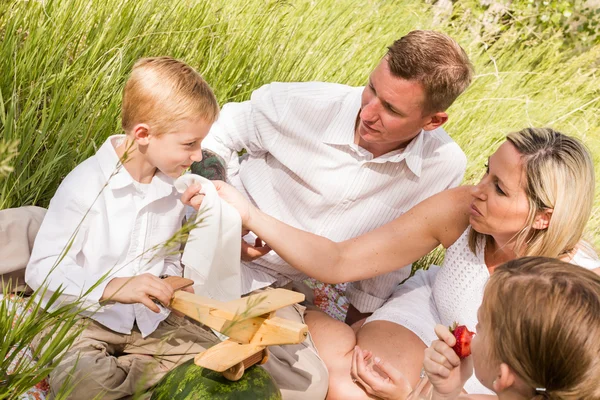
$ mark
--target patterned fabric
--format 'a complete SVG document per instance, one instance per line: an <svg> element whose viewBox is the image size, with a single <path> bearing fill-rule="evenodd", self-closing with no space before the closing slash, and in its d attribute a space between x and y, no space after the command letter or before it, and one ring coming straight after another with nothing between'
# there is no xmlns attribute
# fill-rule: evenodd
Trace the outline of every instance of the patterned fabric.
<svg viewBox="0 0 600 400"><path fill-rule="evenodd" d="M202 152L202 160L199 162L194 162L191 167L191 172L211 180L221 180L225 181L227 179L226 172L225 161L217 154L209 150L203 149Z"/></svg>
<svg viewBox="0 0 600 400"><path fill-rule="evenodd" d="M336 284L328 284L309 278L303 282L313 290L314 295L313 304L331 317L344 322L348 310L349 302L345 294L348 283Z"/></svg>
<svg viewBox="0 0 600 400"><path fill-rule="evenodd" d="M26 392L19 396L19 400L42 400L46 398L49 392L48 378L45 378ZM9 366L7 373L10 374L14 369L18 361L24 359L29 361L33 360L31 349L27 348L20 351L18 356ZM24 314L29 316L32 312L32 308L26 309L19 301L16 305L17 310L15 314L15 320ZM14 299L14 296L10 296L10 299Z"/></svg>

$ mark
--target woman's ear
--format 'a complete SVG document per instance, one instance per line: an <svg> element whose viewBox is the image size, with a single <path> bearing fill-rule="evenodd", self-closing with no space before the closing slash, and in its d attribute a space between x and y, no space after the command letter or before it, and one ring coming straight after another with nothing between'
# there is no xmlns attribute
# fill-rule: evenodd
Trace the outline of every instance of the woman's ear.
<svg viewBox="0 0 600 400"><path fill-rule="evenodd" d="M553 209L547 208L537 213L532 226L535 229L541 230L546 229L548 228L553 211Z"/></svg>
<svg viewBox="0 0 600 400"><path fill-rule="evenodd" d="M494 380L492 384L492 388L494 392L499 393L508 389L512 387L515 383L515 375L507 364L501 363L498 375Z"/></svg>

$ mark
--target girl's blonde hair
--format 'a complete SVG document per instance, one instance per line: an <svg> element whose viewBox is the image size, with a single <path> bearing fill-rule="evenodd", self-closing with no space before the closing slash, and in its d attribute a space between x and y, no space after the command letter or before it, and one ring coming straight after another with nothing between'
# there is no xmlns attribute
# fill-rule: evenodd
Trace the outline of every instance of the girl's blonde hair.
<svg viewBox="0 0 600 400"><path fill-rule="evenodd" d="M514 237L515 249L524 251L520 256L536 256L557 257L572 251L581 239L592 210L595 182L593 162L589 153L583 144L576 139L549 128L528 128L508 135L507 140L520 152L526 179L524 188L529 204L529 215L524 228ZM552 210L549 226L545 229L536 229L532 227L537 214L545 210ZM481 236L490 241L490 237L470 229L469 246L474 253Z"/></svg>
<svg viewBox="0 0 600 400"><path fill-rule="evenodd" d="M481 305L479 323L486 332L492 361L505 363L531 388L533 399L600 399L600 276L588 270L553 258L539 257L524 257L506 263L497 268L486 285L483 301Z"/></svg>
<svg viewBox="0 0 600 400"><path fill-rule="evenodd" d="M122 108L122 128L128 134L136 124L143 123L148 124L155 135L176 131L178 123L187 120L191 122L202 121L212 123L216 120L219 112L219 107L213 91L200 74L184 62L168 57L141 58L134 64L131 74L126 83L123 91Z"/></svg>

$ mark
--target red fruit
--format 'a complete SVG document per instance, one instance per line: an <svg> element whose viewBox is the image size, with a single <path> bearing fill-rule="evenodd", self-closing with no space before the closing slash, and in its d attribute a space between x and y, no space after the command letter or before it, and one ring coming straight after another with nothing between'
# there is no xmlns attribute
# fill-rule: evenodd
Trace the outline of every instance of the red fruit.
<svg viewBox="0 0 600 400"><path fill-rule="evenodd" d="M468 357L471 353L471 340L475 333L469 331L465 325L456 326L456 323L453 328L450 328L450 330L456 338L456 343L452 348L461 359Z"/></svg>

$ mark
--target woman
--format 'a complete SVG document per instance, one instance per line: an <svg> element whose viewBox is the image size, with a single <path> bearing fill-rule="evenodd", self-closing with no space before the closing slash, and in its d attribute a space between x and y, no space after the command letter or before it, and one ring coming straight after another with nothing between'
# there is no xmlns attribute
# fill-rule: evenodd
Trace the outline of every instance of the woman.
<svg viewBox="0 0 600 400"><path fill-rule="evenodd" d="M397 219L365 235L339 243L290 227L259 211L234 189L222 183L217 183L219 194L238 209L245 227L253 231L291 265L310 276L327 283L338 283L365 279L389 272L415 261L441 244L448 249L443 268L421 271L398 288L392 299L371 316L355 336L351 329L316 312L307 313L306 320L316 345L330 372L329 398L365 398L365 391L374 396L392 399L407 388L405 378L412 386L417 382L422 365L424 350L436 338L433 329L436 323L450 324L455 321L475 329L477 309L481 302L484 284L497 266L507 261L526 255L558 258L594 268L600 267L595 255L581 244L581 237L592 208L594 188L594 172L591 157L578 141L551 129L530 128L508 135L507 139L489 159L486 173L478 185L445 191L424 201ZM351 377L350 371L353 349L357 343L377 356L383 356L392 364L395 379L376 377ZM464 388L471 393L488 393L474 378ZM181 200L197 206L202 196L193 197L193 188Z"/></svg>

